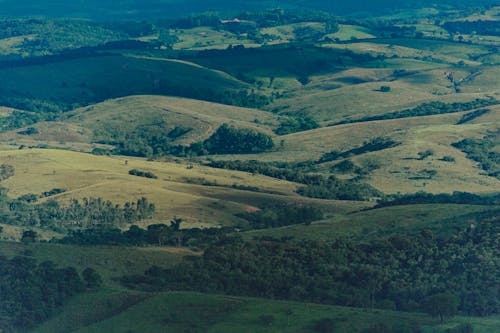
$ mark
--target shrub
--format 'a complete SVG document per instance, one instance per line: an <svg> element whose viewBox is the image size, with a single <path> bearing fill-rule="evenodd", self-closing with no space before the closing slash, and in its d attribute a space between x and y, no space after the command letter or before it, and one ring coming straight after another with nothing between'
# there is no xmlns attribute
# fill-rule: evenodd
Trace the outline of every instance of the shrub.
<svg viewBox="0 0 500 333"><path fill-rule="evenodd" d="M157 179L158 177L154 174L151 172L147 171L143 171L136 169L131 169L133 170L129 170L129 174L131 175L148 178L153 179Z"/></svg>

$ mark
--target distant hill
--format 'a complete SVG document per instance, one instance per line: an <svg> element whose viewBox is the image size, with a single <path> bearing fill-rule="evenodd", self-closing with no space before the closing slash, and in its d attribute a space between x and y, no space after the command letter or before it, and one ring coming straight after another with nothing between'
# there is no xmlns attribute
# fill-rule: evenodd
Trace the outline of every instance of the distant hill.
<svg viewBox="0 0 500 333"><path fill-rule="evenodd" d="M450 4L456 6L486 4L494 4L495 0L414 0L410 1L390 0L367 1L361 0L344 0L340 1L318 0L307 1L297 0L278 1L274 0L124 0L120 1L108 0L82 0L77 2L61 0L47 0L42 2L37 0L0 0L1 10L0 17L22 17L37 16L60 17L79 17L103 19L124 19L153 17L158 18L175 17L208 11L239 11L279 7L328 10L338 14L348 14L371 11L378 13L392 11L396 9L417 8L439 4Z"/></svg>
<svg viewBox="0 0 500 333"><path fill-rule="evenodd" d="M234 98L241 99L239 94L248 92L249 85L224 73L186 62L171 60L144 58L114 55L87 57L62 61L51 62L44 64L21 66L14 66L0 69L0 75L3 79L0 83L0 93L3 105L9 105L32 111L35 104L39 103L49 105L49 109L58 109L66 111L77 107L91 104L113 98L136 94L172 95L221 102L228 104L240 104ZM38 101L33 104L29 100Z"/></svg>

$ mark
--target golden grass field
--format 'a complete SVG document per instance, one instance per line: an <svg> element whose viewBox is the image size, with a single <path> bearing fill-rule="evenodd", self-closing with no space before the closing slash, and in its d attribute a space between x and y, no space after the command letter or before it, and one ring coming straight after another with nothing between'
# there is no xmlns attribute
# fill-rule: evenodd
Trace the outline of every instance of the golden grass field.
<svg viewBox="0 0 500 333"><path fill-rule="evenodd" d="M362 165L369 160L375 160L381 167L369 177L368 183L386 193L411 193L422 191L435 193L459 191L481 192L486 193L498 191L500 184L500 180L485 175L475 162L467 158L464 153L450 145L469 137L480 138L492 131L500 128L499 116L500 106L490 107L491 112L467 124L455 125L465 112L449 114L357 123L322 128L278 137L276 140L283 140L283 145L278 151L257 155L239 156L248 159L259 159L269 161L289 161L318 160L322 154L335 150L345 151L360 146L365 142L377 137L390 137L402 144L393 148L352 157L355 163ZM418 160L418 153L426 150L434 150L434 155L424 160ZM425 179L425 170L433 170L438 173L431 179ZM453 163L442 161L443 156L450 156L456 159ZM225 156L224 159L234 159L236 156Z"/></svg>
<svg viewBox="0 0 500 333"><path fill-rule="evenodd" d="M297 184L271 178L247 173L216 169L195 165L191 168L187 162L152 162L142 159L98 156L64 150L38 149L0 151L0 162L15 166L15 176L3 181L1 185L9 189L9 196L14 198L29 193L39 194L54 188L67 189L64 193L51 197L61 202L66 202L72 198L99 197L118 203L136 200L144 196L156 205L157 211L155 218L144 223L168 223L172 217L179 216L186 220L185 227L196 227L230 225L240 220L233 214L245 212L247 208L275 202L299 202L319 205L331 212L344 212L367 207L364 203L313 200L301 197L294 193ZM129 175L128 171L134 168L154 173L159 179L150 179ZM232 188L233 184L257 187L263 192L244 191ZM207 181L211 186L200 184Z"/></svg>

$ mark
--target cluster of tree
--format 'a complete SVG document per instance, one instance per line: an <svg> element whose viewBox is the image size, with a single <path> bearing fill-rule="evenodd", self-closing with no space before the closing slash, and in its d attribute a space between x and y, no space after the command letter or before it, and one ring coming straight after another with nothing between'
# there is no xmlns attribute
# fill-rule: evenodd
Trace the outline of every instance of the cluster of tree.
<svg viewBox="0 0 500 333"><path fill-rule="evenodd" d="M128 133L122 133L112 129L112 138L101 140L101 142L115 145L114 153L130 156L147 157L164 156L169 155L182 156L216 154L238 154L257 153L269 150L274 147L274 143L271 137L263 133L247 128L238 128L223 124L208 138L203 141L194 143L189 146L184 146L175 144L174 140L192 130L178 127L166 132L163 126L157 126L139 127Z"/></svg>
<svg viewBox="0 0 500 333"><path fill-rule="evenodd" d="M394 38L411 38L415 37L416 33L416 26L405 26L397 25L393 22L389 20L380 20L376 19L374 20L370 20L363 23L363 25L372 30L376 32L377 36L381 37Z"/></svg>
<svg viewBox="0 0 500 333"><path fill-rule="evenodd" d="M479 163L482 169L486 171L488 175L500 179L500 153L495 150L500 141L500 130L486 136L482 139L465 139L459 142L452 144L455 147L466 153L468 158L473 160Z"/></svg>
<svg viewBox="0 0 500 333"><path fill-rule="evenodd" d="M321 209L310 205L294 204L282 204L276 205L267 206L255 212L248 212L237 215L249 221L250 225L250 229L256 229L273 228L295 224L300 224L302 223L309 224L314 221L321 220L324 215Z"/></svg>
<svg viewBox="0 0 500 333"><path fill-rule="evenodd" d="M460 120L456 123L458 125L465 124L473 120L486 114L490 112L490 110L488 109L478 109L480 110L476 110L463 115Z"/></svg>
<svg viewBox="0 0 500 333"><path fill-rule="evenodd" d="M0 181L2 181L14 176L15 172L15 170L14 166L7 164L1 164L0 167Z"/></svg>
<svg viewBox="0 0 500 333"><path fill-rule="evenodd" d="M105 138L100 142L111 144L115 146L114 153L122 155L142 157L149 157L171 155L180 155L183 149L173 142L177 138L181 136L175 128L169 131L162 125L153 125L145 127L138 127L130 131L125 133L118 129L106 129L106 136L110 136L110 138Z"/></svg>
<svg viewBox="0 0 500 333"><path fill-rule="evenodd" d="M460 34L473 34L495 36L500 36L500 22L496 20L482 20L472 21L467 20L463 21L448 21L441 25L446 30L451 34L459 33Z"/></svg>
<svg viewBox="0 0 500 333"><path fill-rule="evenodd" d="M346 200L365 201L377 197L383 196L383 194L375 188L368 184L359 182L355 180L348 180L340 179L332 175L327 178L321 177L316 179L312 182L308 183L306 187L301 187L296 191L301 195L313 198L340 200Z"/></svg>
<svg viewBox="0 0 500 333"><path fill-rule="evenodd" d="M396 119L403 118L424 116L453 113L471 110L498 104L500 103L498 100L491 98L487 99L478 99L468 102L463 102L445 103L438 101L420 104L420 105L414 108L380 115L365 117L357 119L344 120L336 123L330 124L332 126L343 124L361 122L380 120Z"/></svg>
<svg viewBox="0 0 500 333"><path fill-rule="evenodd" d="M381 192L369 185L361 182L357 179L349 180L340 179L334 176L326 177L316 173L310 172L314 166L315 162L307 162L295 164L291 163L280 163L276 162L266 163L253 160L249 161L237 161L212 161L207 165L217 168L229 169L249 172L300 183L308 186L299 188L296 192L301 195L314 198L346 200L367 200L372 198L382 196Z"/></svg>
<svg viewBox="0 0 500 333"><path fill-rule="evenodd" d="M57 268L53 262L47 261L39 264L33 259L25 257L16 257L10 260L0 256L0 328L4 333L28 329L50 317L56 309L74 295L84 291L86 287L97 287L100 283L100 276L92 269L86 269L82 274L84 281L73 267Z"/></svg>
<svg viewBox="0 0 500 333"><path fill-rule="evenodd" d="M26 112L15 110L13 112L5 117L0 118L0 132L3 132L23 127L31 125L45 118L41 114L32 112Z"/></svg>
<svg viewBox="0 0 500 333"><path fill-rule="evenodd" d="M210 228L200 229L196 228L188 229L180 229L182 219L174 218L170 225L162 224L156 224L148 226L147 229L143 229L133 224L128 230L124 231L116 228L102 227L70 231L68 236L53 241L65 244L92 245L109 245L132 246L146 246L150 245L159 246L185 246L193 248L204 248L224 241L228 237L227 234L234 232L234 228Z"/></svg>
<svg viewBox="0 0 500 333"><path fill-rule="evenodd" d="M362 307L376 307L406 311L428 311L430 302L439 311L432 313L438 316L452 314L446 304L435 304L442 299L436 295L444 293L455 295L458 299L458 311L468 315L486 316L500 313L500 290L497 279L500 273L494 258L499 256L498 241L500 222L498 216L490 220L483 221L474 228L469 228L443 238L435 237L429 229L414 237L394 236L387 239L375 240L368 243L357 243L347 240L337 240L332 242L310 241L297 242L274 240L257 240L246 242L236 240L207 248L202 257L185 259L181 264L171 268L150 267L143 275L122 277L122 281L126 286L156 288L162 290L191 290L270 298L274 298Z"/></svg>
<svg viewBox="0 0 500 333"><path fill-rule="evenodd" d="M129 174L132 175L140 177L150 178L153 179L157 179L158 177L153 173L149 171L143 171L136 169L131 169L130 171L129 169Z"/></svg>
<svg viewBox="0 0 500 333"><path fill-rule="evenodd" d="M61 205L56 200L51 200L41 203L36 203L37 195L26 195L14 200L7 199L6 194L0 197L0 213L7 223L29 226L38 226L56 228L64 226L76 226L111 225L126 223L130 223L150 218L154 215L155 209L155 205L143 197L135 202L127 202L122 206L100 198L85 198L81 201L73 198L68 205Z"/></svg>
<svg viewBox="0 0 500 333"><path fill-rule="evenodd" d="M344 173L351 173L362 174L364 173L363 169L355 164L355 163L348 159L344 159L331 167L330 169L335 172Z"/></svg>
<svg viewBox="0 0 500 333"><path fill-rule="evenodd" d="M99 23L86 20L58 19L54 20L50 19L30 19L24 20L9 21L16 26L14 31L11 27L9 34L15 33L26 32L23 36L35 35L35 38L25 38L20 48L26 54L33 56L43 56L49 54L56 54L61 51L66 49L100 45L106 42L111 41L120 40L128 38L128 35L117 29L113 30L106 28Z"/></svg>
<svg viewBox="0 0 500 333"><path fill-rule="evenodd" d="M331 152L326 153L321 156L317 163L323 163L333 161L338 159L350 157L350 156L363 154L369 152L379 151L395 147L401 144L393 139L386 137L377 137L365 143L361 146L345 151L341 151L335 150Z"/></svg>
<svg viewBox="0 0 500 333"><path fill-rule="evenodd" d="M235 154L260 153L274 148L274 143L271 137L267 135L248 128L238 128L230 126L226 124L222 124L215 133L210 136L207 140L191 145L189 149L199 155L206 154Z"/></svg>
<svg viewBox="0 0 500 333"><path fill-rule="evenodd" d="M282 119L278 128L274 132L279 135L284 135L297 132L305 131L321 127L312 117L308 116L301 117L299 116L289 116L289 117Z"/></svg>
<svg viewBox="0 0 500 333"><path fill-rule="evenodd" d="M470 193L456 191L451 194L441 193L443 194L435 194L423 192L418 192L414 194L406 194L388 195L379 201L376 207L383 207L400 205L421 204L435 204L433 203L453 204L488 205L500 205L500 194L485 195L481 195Z"/></svg>
<svg viewBox="0 0 500 333"><path fill-rule="evenodd" d="M303 168L309 166L309 164L304 166L285 162L263 162L255 160L244 160L246 161L238 160L217 160L215 161L210 161L207 165L214 168L234 170L248 172L254 174L258 174L280 179L301 183L306 183L317 177L316 175L309 175Z"/></svg>

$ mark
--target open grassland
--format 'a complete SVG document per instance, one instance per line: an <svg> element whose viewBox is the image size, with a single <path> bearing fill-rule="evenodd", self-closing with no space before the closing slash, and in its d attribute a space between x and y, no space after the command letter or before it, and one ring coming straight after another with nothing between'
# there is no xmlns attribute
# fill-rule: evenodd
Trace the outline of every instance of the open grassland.
<svg viewBox="0 0 500 333"><path fill-rule="evenodd" d="M326 75L313 76L310 83L303 87L289 91L283 98L278 99L266 108L275 112L290 114L307 115L314 117L318 121L327 123L351 119L355 119L365 116L373 116L413 107L425 102L440 101L447 103L456 102L464 102L488 96L498 97L500 93L498 89L499 85L496 67L472 70L450 68L446 66L438 69L432 67L424 69L406 69L411 71L402 77L394 77L394 70L406 68L403 59L396 59L393 67L376 69L347 69L338 73ZM456 93L455 88L443 73L452 71L455 73L457 81L462 92ZM391 90L385 93L380 91L381 86L388 86Z"/></svg>
<svg viewBox="0 0 500 333"><path fill-rule="evenodd" d="M73 198L98 197L117 203L135 201L141 197L146 197L156 205L156 214L154 219L145 223L168 223L173 216L179 216L186 220L185 227L230 225L240 220L234 214L243 212L250 206L258 206L275 202L298 202L315 204L317 200L302 198L294 192L298 185L293 183L247 173L216 169L196 165L192 167L186 163L164 162L151 162L141 159L118 157L106 157L61 150L37 149L0 151L0 162L15 166L15 175L1 184L9 190L9 196L14 198L29 193L39 194L54 188L66 189L64 193L51 197L61 202L66 202ZM320 204L330 211L350 211L358 208L360 204L345 202L325 201ZM130 169L136 169L152 172L159 179L151 179L128 175ZM252 187L253 191L237 189L238 186Z"/></svg>
<svg viewBox="0 0 500 333"><path fill-rule="evenodd" d="M468 59L472 56L480 55L493 52L488 46L462 43L452 41L423 39L397 38L390 39L375 39L370 42L385 44L390 44L396 46L401 46L418 50L423 52L428 51L434 54L460 58L461 59Z"/></svg>
<svg viewBox="0 0 500 333"><path fill-rule="evenodd" d="M243 233L244 238L248 239L261 236L269 236L278 238L285 237L292 237L296 239L304 239L329 241L341 238L351 238L361 241L390 237L392 235L415 235L423 230L431 230L435 235L446 236L466 229L471 223L475 223L475 219L470 215L476 213L490 211L500 212L500 206L481 206L450 204L419 204L417 205L406 205L371 209L350 214L338 215L332 218L312 223L311 225L296 225L272 229L250 231Z"/></svg>
<svg viewBox="0 0 500 333"><path fill-rule="evenodd" d="M296 31L303 29L308 29L309 33L315 32L319 34L324 34L326 29L325 23L315 22L302 22L298 23L290 24L260 29L260 34L270 35L275 40L271 43L284 43L296 41L296 40L301 38L297 36Z"/></svg>
<svg viewBox="0 0 500 333"><path fill-rule="evenodd" d="M3 79L0 83L0 92L9 92L9 97L26 98L48 102L56 102L66 107L85 105L106 100L106 99L138 94L176 95L217 100L226 92L236 91L249 88L246 84L226 74L184 62L113 55L109 56L91 57L30 66L20 66L0 69L0 75Z"/></svg>
<svg viewBox="0 0 500 333"><path fill-rule="evenodd" d="M62 313L33 331L41 333L48 332L55 333L71 331L80 333L103 332L117 333L134 332L216 332L220 333L239 332L287 332L304 333L313 331L315 323L321 319L329 318L333 320L335 328L342 332L356 333L372 325L383 323L390 327L419 326L426 332L442 333L447 328L456 326L460 323L471 323L474 327L474 332L485 333L493 333L499 324L498 318L475 318L457 317L449 320L441 326L438 319L434 319L422 314L352 308L304 303L277 301L251 298L234 297L183 292L160 293L152 295L133 293L101 292L76 297L65 307ZM97 314L100 309L101 315Z"/></svg>
<svg viewBox="0 0 500 333"><path fill-rule="evenodd" d="M18 36L0 39L0 56L6 56L17 55L22 54L22 46L24 41L27 40L31 40L35 39L36 35L25 35L23 36Z"/></svg>
<svg viewBox="0 0 500 333"><path fill-rule="evenodd" d="M322 154L335 150L346 151L361 146L366 142L378 137L389 137L402 144L392 148L349 157L352 161L361 166L374 163L379 166L367 179L368 183L385 193L413 193L419 191L437 193L458 191L481 192L496 192L500 187L499 179L485 175L475 162L467 158L465 154L450 145L466 138L481 138L489 132L499 129L498 114L499 107L491 107L490 112L470 123L455 125L465 112L460 113L348 124L322 128L278 137L282 144L276 151L259 155L238 156L238 158L255 159L270 161L291 161L318 160ZM432 151L432 155L424 159L419 159L419 152ZM444 156L453 157L453 162L443 160ZM222 159L235 159L237 156L223 156ZM324 164L323 167L328 167L340 161Z"/></svg>
<svg viewBox="0 0 500 333"><path fill-rule="evenodd" d="M359 39L366 39L375 38L375 36L371 30L365 27L353 25L343 24L339 24L339 30L335 33L325 36L331 39L337 39L341 41L345 41Z"/></svg>
<svg viewBox="0 0 500 333"><path fill-rule="evenodd" d="M443 54L431 50L421 49L405 46L392 44L388 39L387 43L375 42L363 42L344 44L325 44L324 47L345 50L350 50L357 53L367 53L376 56L382 55L388 57L393 57L429 60L431 60L448 63L456 63L462 60L465 64L472 65L479 65L480 62L469 60L469 54L462 58L458 56L464 54L453 55L453 52Z"/></svg>

